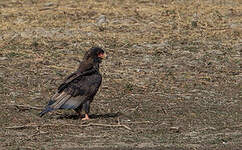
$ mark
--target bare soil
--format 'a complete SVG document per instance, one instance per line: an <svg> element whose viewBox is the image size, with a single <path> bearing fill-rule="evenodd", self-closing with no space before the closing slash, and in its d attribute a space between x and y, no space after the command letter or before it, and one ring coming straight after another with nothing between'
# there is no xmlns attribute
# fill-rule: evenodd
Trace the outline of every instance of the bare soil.
<svg viewBox="0 0 242 150"><path fill-rule="evenodd" d="M238 150L242 149L242 28L242 21L241 0L230 1L222 0L187 0L121 0L117 1L87 0L54 0L50 1L46 0L0 0L0 139L0 149L95 149L99 150L106 149L177 149L197 149ZM103 83L91 106L91 120L83 121L71 110L61 110L50 113L42 118L37 116L63 79L77 68L78 62L83 56L84 52L92 46L100 46L106 50L108 58L103 61L101 68Z"/></svg>

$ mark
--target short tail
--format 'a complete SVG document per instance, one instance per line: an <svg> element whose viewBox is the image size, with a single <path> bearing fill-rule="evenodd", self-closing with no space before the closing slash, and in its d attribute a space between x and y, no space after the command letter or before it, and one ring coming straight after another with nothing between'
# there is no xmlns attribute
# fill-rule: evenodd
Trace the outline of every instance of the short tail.
<svg viewBox="0 0 242 150"><path fill-rule="evenodd" d="M40 117L41 117L47 113L51 111L53 111L53 109L54 108L48 107L54 103L54 101L52 100L50 100L47 105L45 109L41 112L39 113Z"/></svg>
<svg viewBox="0 0 242 150"><path fill-rule="evenodd" d="M39 113L40 117L41 117L47 113L53 110L53 108L48 107L46 108L41 112Z"/></svg>

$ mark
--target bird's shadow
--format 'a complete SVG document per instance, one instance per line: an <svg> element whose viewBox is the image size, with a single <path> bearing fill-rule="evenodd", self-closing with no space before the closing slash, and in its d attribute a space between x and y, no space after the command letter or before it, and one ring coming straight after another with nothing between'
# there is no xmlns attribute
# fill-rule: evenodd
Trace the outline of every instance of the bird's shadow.
<svg viewBox="0 0 242 150"><path fill-rule="evenodd" d="M111 118L115 118L120 116L122 114L119 112L117 112L115 113L98 114L90 114L89 117L91 119L100 119ZM56 118L59 119L69 119L76 120L81 119L85 117L84 114L80 117L79 115L73 114L66 114L62 115Z"/></svg>

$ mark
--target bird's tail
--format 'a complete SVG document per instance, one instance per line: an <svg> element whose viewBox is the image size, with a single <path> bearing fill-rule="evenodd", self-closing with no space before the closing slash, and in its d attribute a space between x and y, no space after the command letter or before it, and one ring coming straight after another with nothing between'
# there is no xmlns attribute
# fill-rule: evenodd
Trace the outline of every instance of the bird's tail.
<svg viewBox="0 0 242 150"><path fill-rule="evenodd" d="M50 107L46 107L43 111L39 113L40 117L41 117L47 113L53 110L54 109Z"/></svg>
<svg viewBox="0 0 242 150"><path fill-rule="evenodd" d="M47 105L43 111L39 113L40 117L41 117L47 113L51 111L54 111L52 110L54 109L49 106L51 105L55 102L52 100L50 100Z"/></svg>

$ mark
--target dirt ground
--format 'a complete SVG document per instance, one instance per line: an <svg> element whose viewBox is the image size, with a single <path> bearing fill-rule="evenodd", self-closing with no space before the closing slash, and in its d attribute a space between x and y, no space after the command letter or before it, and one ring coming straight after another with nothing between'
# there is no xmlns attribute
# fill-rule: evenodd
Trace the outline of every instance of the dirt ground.
<svg viewBox="0 0 242 150"><path fill-rule="evenodd" d="M39 149L43 150L56 149L137 149L169 149L184 150L191 149L242 150L242 58L242 19L241 0L211 0L109 0L105 1L99 0L49 0L0 0L0 139L0 149ZM93 46L100 46L106 50L108 58L103 61L101 68L103 83L91 106L91 120L83 121L71 110L62 110L50 113L40 119L38 114L65 77L76 69L78 65L78 60L82 59L84 52Z"/></svg>

